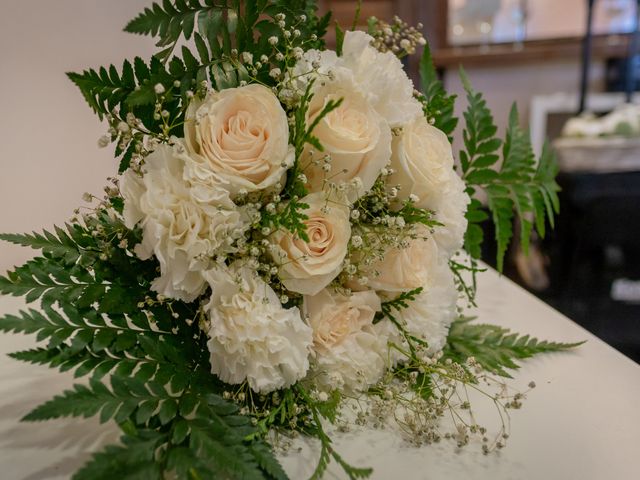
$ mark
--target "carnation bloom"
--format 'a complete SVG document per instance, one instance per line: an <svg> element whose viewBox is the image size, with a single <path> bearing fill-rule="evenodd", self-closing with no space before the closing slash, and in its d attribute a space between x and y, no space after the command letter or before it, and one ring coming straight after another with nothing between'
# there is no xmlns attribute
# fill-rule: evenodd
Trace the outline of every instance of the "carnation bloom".
<svg viewBox="0 0 640 480"><path fill-rule="evenodd" d="M373 37L361 31L350 31L345 34L342 52L342 56L338 57L335 51L328 50L322 51L308 50L296 68L296 74L303 74L312 70L311 66L315 61L319 66L319 72L323 75L322 82L326 81L324 75L330 75L338 78L347 76L352 79L357 88L366 98L370 104L387 122L392 128L402 126L417 116L422 115L422 108L420 104L413 96L413 84L406 74L400 60L391 52L381 53L371 45Z"/></svg>
<svg viewBox="0 0 640 480"><path fill-rule="evenodd" d="M281 305L274 291L250 268L233 265L229 268L219 267L205 272L204 276L212 290L212 295L205 308L210 320L208 348L210 352L212 372L229 384L240 384L246 380L253 391L264 393L290 386L304 377L309 367L308 355L312 341L312 331L302 320L298 308L285 309Z"/></svg>
<svg viewBox="0 0 640 480"><path fill-rule="evenodd" d="M393 313L396 320L412 335L424 341L428 344L427 354L433 355L440 351L445 346L450 324L456 318L458 294L451 269L446 261L439 261L433 268L430 273L429 281L422 286L423 290L413 301L407 302L408 307ZM386 319L375 325L380 332L389 336L389 341L401 346L406 350L406 341L396 326ZM395 349L390 349L390 355L394 362L401 361L406 358ZM398 296L398 292L382 292L383 299L389 300Z"/></svg>
<svg viewBox="0 0 640 480"><path fill-rule="evenodd" d="M352 392L364 390L379 380L384 372L387 343L387 337L376 332L373 323L375 313L380 310L380 300L374 291L359 292L348 296L325 289L316 295L304 297L304 312L313 331L313 339L314 361L309 377L320 390L329 390L338 389Z"/></svg>
<svg viewBox="0 0 640 480"><path fill-rule="evenodd" d="M149 259L154 254L160 265L160 276L152 283L152 289L170 298L192 301L202 293L205 283L200 272L208 266L210 256L229 253L228 239L239 238L247 225L240 208L223 208L218 204L233 205L227 196L225 201L200 202L193 198L190 184L183 180L184 165L183 160L184 147L178 144L174 146L161 145L146 158L141 176L129 168L122 177L121 190L125 205L124 209L125 225L131 229L139 223L143 232L142 242L134 248L136 253L141 259Z"/></svg>

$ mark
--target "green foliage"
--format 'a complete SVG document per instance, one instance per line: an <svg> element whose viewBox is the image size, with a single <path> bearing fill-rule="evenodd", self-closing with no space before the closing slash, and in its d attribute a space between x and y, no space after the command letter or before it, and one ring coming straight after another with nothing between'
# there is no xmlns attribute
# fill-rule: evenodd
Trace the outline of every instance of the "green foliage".
<svg viewBox="0 0 640 480"><path fill-rule="evenodd" d="M335 23L336 51L336 52L338 56L342 55L343 46L345 35L345 33L337 21Z"/></svg>
<svg viewBox="0 0 640 480"><path fill-rule="evenodd" d="M450 329L447 344L444 350L444 359L448 358L460 364L464 364L469 357L474 357L477 362L488 371L506 377L511 378L509 374L505 369L515 369L520 368L514 360L530 358L536 354L561 351L572 349L584 343L560 343L544 341L540 341L527 335L519 336L505 328L493 325L471 323L472 318L461 318L453 322Z"/></svg>
<svg viewBox="0 0 640 480"><path fill-rule="evenodd" d="M170 55L179 39L183 36L187 41L191 38L196 28L201 32L207 32L211 24L220 21L225 10L229 8L225 0L205 0L204 4L199 0L177 0L173 2L165 0L161 4L154 3L127 24L124 30L127 32L158 37L156 46L165 48L155 56L161 59L165 59ZM257 2L248 2L254 4Z"/></svg>
<svg viewBox="0 0 640 480"><path fill-rule="evenodd" d="M38 341L47 341L48 345L10 354L15 359L73 371L76 377L89 376L88 384L79 384L39 406L25 416L24 420L35 421L71 416L98 416L102 422L114 419L126 433L122 446L112 446L97 455L74 478L111 478L120 471L124 478L162 478L167 470L180 472L179 478L287 478L280 466L248 417L237 416L237 407L218 396L226 387L211 374L205 335L191 319L196 318L197 306L176 301L166 302L148 298L150 282L157 276L155 263L141 261L118 246L128 234L131 245L136 243L136 232L128 232L119 221L100 211L95 218L87 218L88 225L68 225L66 230L57 229L55 234L3 235L3 239L42 250L44 254L0 278L0 293L26 296L29 302L40 300L42 308L25 310L17 314L0 317L0 331L35 334ZM156 448L159 456L152 457Z"/></svg>
<svg viewBox="0 0 640 480"><path fill-rule="evenodd" d="M374 324L385 318L388 318L395 322L396 320L392 312L395 311L400 311L410 307L408 302L415 301L416 297L422 293L424 287L419 287L417 288L406 292L402 292L400 295L393 299L388 301L382 302L381 307L381 311L376 313Z"/></svg>
<svg viewBox="0 0 640 480"><path fill-rule="evenodd" d="M67 224L66 227L69 233L59 227L54 227L56 233L54 234L44 230L42 234L34 232L31 234L0 234L0 240L12 243L18 245L28 247L42 251L45 257L62 259L65 264L72 265L81 257L77 249L77 244L69 234L77 238L83 234L75 227Z"/></svg>
<svg viewBox="0 0 640 480"><path fill-rule="evenodd" d="M454 107L456 95L448 95L442 83L439 79L433 61L429 45L426 43L420 63L419 68L422 90L422 94L419 98L423 105L423 110L426 117L435 127L441 130L451 139L451 135L455 129L458 123L458 118L454 116Z"/></svg>
<svg viewBox="0 0 640 480"><path fill-rule="evenodd" d="M273 213L268 212L265 208L261 212L261 226L273 229L284 228L305 241L309 241L304 221L309 217L303 212L310 207L300 199L307 195L305 182L301 180L300 158L306 144L310 144L320 151L324 150L318 139L313 135L313 131L324 117L332 111L340 106L342 99L329 101L307 126L307 115L310 102L313 96L312 92L313 80L308 84L299 106L294 113L294 121L290 132L291 142L294 146L295 154L294 164L287 172L287 180L282 195L287 202L283 210Z"/></svg>
<svg viewBox="0 0 640 480"><path fill-rule="evenodd" d="M161 430L136 429L121 438L123 446L108 446L101 452L95 454L90 462L74 476L74 480L111 478L119 472L126 478L147 478L157 480L164 478L165 472L174 472L177 478L238 478L258 480L286 480L287 476L267 445L260 441L249 443L243 439L254 431L248 418L236 415L237 408L217 395L210 395L188 419L183 417Z"/></svg>
<svg viewBox="0 0 640 480"><path fill-rule="evenodd" d="M305 432L319 439L321 444L321 450L316 468L309 480L321 480L331 460L335 460L341 467L350 480L369 478L373 471L371 468L361 468L355 467L347 463L335 450L331 444L331 440L324 430L320 417L323 411L322 402L314 401L303 388L299 385L298 390L311 412L311 418L305 427Z"/></svg>
<svg viewBox="0 0 640 480"><path fill-rule="evenodd" d="M463 178L467 185L467 192L473 196L479 188L487 194L488 205L496 231L498 270L502 271L505 253L513 234L514 211L521 225L519 236L524 252L528 252L529 242L534 225L541 236L545 235L545 223L547 219L553 226L553 217L559 210L557 193L559 188L555 180L557 167L550 149L546 146L539 161L534 157L528 134L519 125L516 105L511 108L505 142L496 137L497 127L482 95L473 90L465 73L461 70L462 82L467 93L468 107L464 114L465 124L463 135L465 150L460 152L460 156ZM488 218L479 201L474 198L468 209L467 216L469 227L465 237L465 247L473 257L479 257L483 235L479 224ZM502 163L497 167L500 157L498 153L502 145Z"/></svg>
<svg viewBox="0 0 640 480"><path fill-rule="evenodd" d="M456 287L458 291L463 294L467 301L468 306L475 307L477 306L475 300L477 289L477 274L486 270L486 269L479 267L478 261L472 256L470 256L465 259L451 259L449 262L449 267L453 274Z"/></svg>
<svg viewBox="0 0 640 480"><path fill-rule="evenodd" d="M159 432L148 430L139 432L137 436L122 436L122 445L111 445L106 447L100 452L93 454L92 459L82 468L73 475L72 480L109 480L116 478L127 480L156 480L162 478L161 466L154 461L154 454L157 449L166 439L167 435Z"/></svg>
<svg viewBox="0 0 640 480"><path fill-rule="evenodd" d="M427 209L415 207L413 203L409 201L405 201L401 209L396 212L388 212L392 216L402 217L406 224L412 225L413 224L421 224L430 227L436 227L444 225L433 218L433 212Z"/></svg>

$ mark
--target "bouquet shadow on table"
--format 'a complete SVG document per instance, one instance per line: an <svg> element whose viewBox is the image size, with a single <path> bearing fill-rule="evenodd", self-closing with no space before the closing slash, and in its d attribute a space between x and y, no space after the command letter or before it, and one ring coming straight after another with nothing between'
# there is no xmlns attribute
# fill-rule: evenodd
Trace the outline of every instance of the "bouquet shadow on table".
<svg viewBox="0 0 640 480"><path fill-rule="evenodd" d="M318 438L321 450L313 478L322 477L330 460L337 462L351 479L368 477L372 469L350 466L332 446L325 424L344 422L340 406L355 397L371 404L353 421L378 425L394 417L413 445L450 439L460 448L476 436L484 454L503 447L509 431L505 420L494 438L474 419L465 388L481 391L501 414L521 405L524 394L511 392L499 377L508 377L517 359L576 346L518 336L501 327L477 324L461 314L464 303L474 305L482 231L479 224L490 219L475 193L484 191L496 230L499 269L513 232L512 219L517 215L524 249L534 228L541 235L558 210L555 160L547 148L537 160L512 108L505 140L501 140L485 101L461 72L468 99L459 167L455 168L450 139L459 121L453 116L454 96L448 95L438 80L423 35L397 18L390 24L370 18L368 33L336 29L336 50L327 50L324 40L331 15L318 16L314 1L264 1L165 0L148 8L126 26L128 32L157 36L160 50L149 62L141 59L69 75L96 114L110 125L99 145L114 143L120 169L100 199L88 194L91 210L52 232L1 235L0 239L41 250L43 254L0 278L0 293L22 296L40 306L0 318L0 331L34 333L41 346L11 354L14 359L50 366L88 379L32 410L23 420L34 421L73 416L115 420L123 432L122 441L99 452L73 478L287 478L272 449L286 446L285 436L300 433ZM415 91L399 59L422 47L422 92ZM446 414L457 418L453 432L441 432L438 420Z"/></svg>

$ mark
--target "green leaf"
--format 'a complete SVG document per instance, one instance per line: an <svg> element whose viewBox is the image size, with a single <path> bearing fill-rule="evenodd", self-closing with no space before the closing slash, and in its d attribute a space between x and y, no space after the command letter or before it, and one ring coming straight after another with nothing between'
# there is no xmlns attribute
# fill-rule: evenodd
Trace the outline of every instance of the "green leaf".
<svg viewBox="0 0 640 480"><path fill-rule="evenodd" d="M456 95L448 95L442 83L439 79L433 61L429 44L427 43L424 48L423 54L420 61L419 68L422 92L422 96L418 99L423 103L423 110L426 117L435 127L441 130L448 136L451 142L451 136L457 125L458 121L454 114L454 107Z"/></svg>
<svg viewBox="0 0 640 480"><path fill-rule="evenodd" d="M126 25L124 31L131 33L158 37L157 47L170 46L169 50L182 37L189 41L193 33L197 18L206 18L213 13L219 13L227 8L224 3L215 5L208 1L203 5L197 0L184 1L180 0L173 3L164 0L162 5L154 3ZM199 26L202 21L198 21Z"/></svg>
<svg viewBox="0 0 640 480"><path fill-rule="evenodd" d="M127 436L122 437L123 445L111 445L106 447L101 451L94 454L89 462L73 475L72 480L111 480L115 478L126 480L159 480L163 477L160 464L154 461L154 454L159 445L166 441L166 434L147 430L135 437Z"/></svg>
<svg viewBox="0 0 640 480"><path fill-rule="evenodd" d="M445 359L449 358L463 365L469 357L473 357L484 368L490 372L506 377L511 378L506 369L515 369L519 368L515 360L525 359L541 353L558 352L573 349L585 342L569 343L561 343L540 341L527 335L519 336L502 327L491 325L471 323L471 318L461 318L453 322L451 326L446 346L443 353Z"/></svg>
<svg viewBox="0 0 640 480"><path fill-rule="evenodd" d="M336 52L338 56L342 56L342 52L345 35L344 31L340 26L338 22L335 22L335 26L336 48Z"/></svg>
<svg viewBox="0 0 640 480"><path fill-rule="evenodd" d="M461 68L460 75L467 94L468 106L464 114L465 124L463 135L465 150L460 152L463 177L470 195L483 190L486 194L487 202L495 228L497 248L497 269L502 272L506 252L513 236L513 220L516 215L520 225L519 240L524 253L528 252L530 239L534 226L541 237L545 236L545 225L547 221L553 226L554 216L558 211L558 186L554 179L558 171L555 160L548 147L544 148L541 158L537 162L533 153L528 133L520 127L516 105L512 106L504 142L494 136L497 130L491 113L482 95L474 91L465 72ZM467 213L469 224L465 237L465 247L475 259L480 256L483 237L478 224L485 220L477 203L472 202ZM498 151L502 145L502 163L496 168L499 160Z"/></svg>

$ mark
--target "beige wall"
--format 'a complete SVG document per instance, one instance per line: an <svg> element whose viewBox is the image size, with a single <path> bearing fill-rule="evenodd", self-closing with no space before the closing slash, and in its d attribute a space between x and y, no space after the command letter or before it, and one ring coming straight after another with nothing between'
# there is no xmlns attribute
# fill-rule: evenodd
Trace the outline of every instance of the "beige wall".
<svg viewBox="0 0 640 480"><path fill-rule="evenodd" d="M21 232L48 228L69 218L74 208L82 204L81 196L85 190L100 195L107 176L112 175L117 167L110 149L98 150L95 142L105 129L89 109L77 89L63 74L67 71L76 71L88 67L121 62L124 58L139 54L147 59L153 51L152 42L145 38L123 33L123 26L150 2L145 0L42 0L31 2L20 0L2 0L0 22L0 232ZM0 242L0 273L32 256L32 251Z"/></svg>

